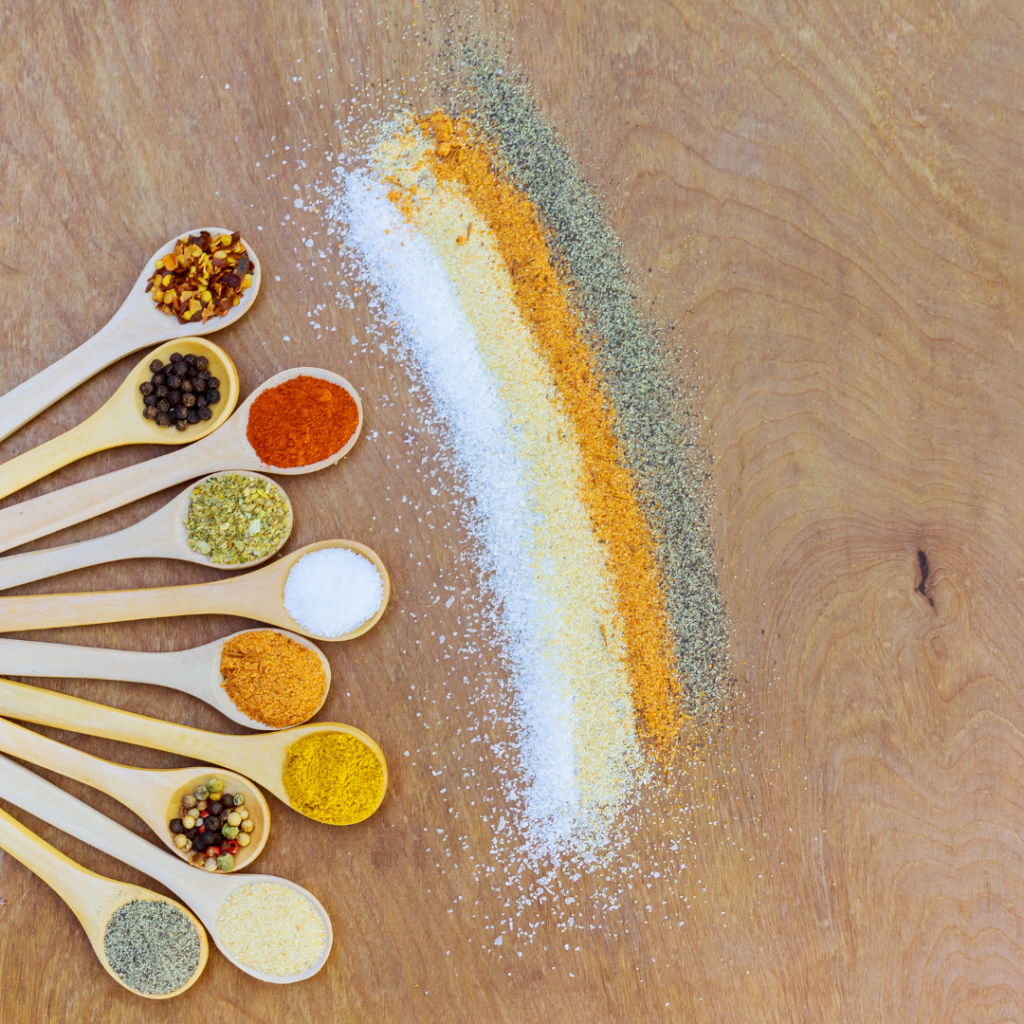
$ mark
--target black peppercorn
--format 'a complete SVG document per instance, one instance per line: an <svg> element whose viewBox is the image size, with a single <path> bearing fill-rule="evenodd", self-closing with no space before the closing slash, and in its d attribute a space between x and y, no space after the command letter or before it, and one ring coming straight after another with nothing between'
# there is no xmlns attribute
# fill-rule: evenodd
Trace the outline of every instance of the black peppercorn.
<svg viewBox="0 0 1024 1024"><path fill-rule="evenodd" d="M154 387L158 387L166 383L166 377L163 373L155 374L151 381Z"/></svg>
<svg viewBox="0 0 1024 1024"><path fill-rule="evenodd" d="M190 393L182 394L181 403L186 409L193 407L196 403L196 396Z"/></svg>
<svg viewBox="0 0 1024 1024"><path fill-rule="evenodd" d="M193 379L197 376L199 371L194 364L187 366L186 371L186 375L188 379Z"/></svg>
<svg viewBox="0 0 1024 1024"><path fill-rule="evenodd" d="M189 379L183 379L180 386L180 390L184 393L192 393L193 389L193 382Z"/></svg>
<svg viewBox="0 0 1024 1024"><path fill-rule="evenodd" d="M156 424L161 427L169 427L171 421L169 415L165 412L159 412L156 418Z"/></svg>
<svg viewBox="0 0 1024 1024"><path fill-rule="evenodd" d="M171 405L167 398L162 398L158 400L156 407L160 413L167 413L170 411Z"/></svg>
<svg viewBox="0 0 1024 1024"><path fill-rule="evenodd" d="M198 376L202 379L207 380L212 376L211 372L207 369L203 368L200 372Z"/></svg>
<svg viewBox="0 0 1024 1024"><path fill-rule="evenodd" d="M189 408L186 419L189 424L194 424L199 422L200 418L198 412L195 408Z"/></svg>
<svg viewBox="0 0 1024 1024"><path fill-rule="evenodd" d="M167 377L166 382L168 387L172 389L179 389L181 382L181 378L176 374Z"/></svg>
<svg viewBox="0 0 1024 1024"><path fill-rule="evenodd" d="M211 376L207 378L207 387L215 389L219 387L220 382L218 378Z"/></svg>
<svg viewBox="0 0 1024 1024"><path fill-rule="evenodd" d="M220 399L220 395L219 391L207 389L208 390L204 393L208 405L216 404Z"/></svg>
<svg viewBox="0 0 1024 1024"><path fill-rule="evenodd" d="M152 394L153 390L153 384L147 381L139 385L139 391L145 396Z"/></svg>
<svg viewBox="0 0 1024 1024"><path fill-rule="evenodd" d="M196 395L196 407L200 409L205 408L208 404L207 400L204 394Z"/></svg>
<svg viewBox="0 0 1024 1024"><path fill-rule="evenodd" d="M191 382L193 393L204 393L207 387L207 381L201 378L197 378Z"/></svg>
<svg viewBox="0 0 1024 1024"><path fill-rule="evenodd" d="M170 389L163 385L159 385L161 386L157 386L154 393L158 399L167 397Z"/></svg>
<svg viewBox="0 0 1024 1024"><path fill-rule="evenodd" d="M174 415L179 420L184 420L187 415L187 410L185 406L181 404L177 404L174 409Z"/></svg>
<svg viewBox="0 0 1024 1024"><path fill-rule="evenodd" d="M208 358L204 356L198 356L196 359L196 365L198 370L202 372L206 370L208 366Z"/></svg>
<svg viewBox="0 0 1024 1024"><path fill-rule="evenodd" d="M157 403L158 397L152 394L148 394L144 396L143 401L144 406L149 407L155 407Z"/></svg>
<svg viewBox="0 0 1024 1024"><path fill-rule="evenodd" d="M175 428L179 431L183 431L187 428L188 424L185 419L179 419L175 421Z"/></svg>
<svg viewBox="0 0 1024 1024"><path fill-rule="evenodd" d="M179 405L183 394L180 390L175 389L169 391L166 397L170 401L172 405Z"/></svg>
<svg viewBox="0 0 1024 1024"><path fill-rule="evenodd" d="M184 359L185 363L191 366L195 366L197 361L196 355L191 353L185 355Z"/></svg>
<svg viewBox="0 0 1024 1024"><path fill-rule="evenodd" d="M155 374L159 374L164 367L164 365L160 359L154 359L149 365L150 371Z"/></svg>
<svg viewBox="0 0 1024 1024"><path fill-rule="evenodd" d="M185 830L181 818L175 818L170 821L169 826L171 832L175 834L182 834Z"/></svg>
<svg viewBox="0 0 1024 1024"><path fill-rule="evenodd" d="M214 800L207 806L211 816L220 815L223 809L223 803L219 800Z"/></svg>
<svg viewBox="0 0 1024 1024"><path fill-rule="evenodd" d="M148 420L155 420L158 414L155 405L148 405L144 408L143 415Z"/></svg>
<svg viewBox="0 0 1024 1024"><path fill-rule="evenodd" d="M179 353L173 353L170 357L170 363L175 364L180 363L184 361L184 357Z"/></svg>
<svg viewBox="0 0 1024 1024"><path fill-rule="evenodd" d="M212 411L207 407L203 407L199 412L199 418L204 421L206 421L212 418Z"/></svg>

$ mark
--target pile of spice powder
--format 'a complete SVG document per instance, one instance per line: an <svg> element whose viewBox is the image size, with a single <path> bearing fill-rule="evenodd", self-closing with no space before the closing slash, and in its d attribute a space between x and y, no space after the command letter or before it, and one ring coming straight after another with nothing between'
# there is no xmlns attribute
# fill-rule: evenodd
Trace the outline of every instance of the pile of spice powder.
<svg viewBox="0 0 1024 1024"><path fill-rule="evenodd" d="M272 728L284 728L308 721L322 705L327 684L327 675L319 657L300 642L273 630L253 630L229 638L223 645L220 666L224 689L237 708L252 719Z"/></svg>
<svg viewBox="0 0 1024 1024"><path fill-rule="evenodd" d="M177 241L174 250L156 261L156 268L146 287L161 311L173 315L183 324L199 319L205 324L213 316L223 317L240 303L242 293L252 285L251 264L247 251L240 239L240 233L215 235L203 230L199 235L191 235Z"/></svg>
<svg viewBox="0 0 1024 1024"><path fill-rule="evenodd" d="M216 565L241 565L267 557L279 548L290 532L291 520L289 505L282 489L276 484L263 478L236 473L224 473L208 478L194 488L185 521L189 549L206 556Z"/></svg>
<svg viewBox="0 0 1024 1024"><path fill-rule="evenodd" d="M379 805L384 779L381 763L373 751L357 737L338 731L324 731L305 736L287 748L283 780L290 804L296 810L323 823L337 825L354 824L370 816Z"/></svg>
<svg viewBox="0 0 1024 1024"><path fill-rule="evenodd" d="M107 922L104 935L104 954L115 974L132 990L148 995L164 995L177 991L189 982L199 966L201 947L195 924L180 909L171 903L155 900L133 900L116 909Z"/></svg>
<svg viewBox="0 0 1024 1024"><path fill-rule="evenodd" d="M318 377L300 375L261 392L251 405L246 432L247 439L262 462L270 467L289 468L311 465L331 457L343 448L355 434L360 424L360 412L356 400L346 389L335 383Z"/></svg>
<svg viewBox="0 0 1024 1024"><path fill-rule="evenodd" d="M291 977L310 969L323 954L327 936L322 918L308 898L294 889L277 883L263 882L243 886L236 890L216 909L216 925L218 936L227 952L245 966L275 977Z"/></svg>

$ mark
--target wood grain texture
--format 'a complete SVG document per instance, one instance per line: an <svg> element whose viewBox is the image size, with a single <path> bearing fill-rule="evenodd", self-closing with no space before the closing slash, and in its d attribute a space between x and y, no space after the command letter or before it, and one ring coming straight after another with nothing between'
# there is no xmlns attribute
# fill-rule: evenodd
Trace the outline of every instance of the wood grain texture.
<svg viewBox="0 0 1024 1024"><path fill-rule="evenodd" d="M396 595L385 618L367 637L328 649L335 681L322 717L349 722L379 739L394 770L388 799L373 820L347 830L324 829L275 804L275 834L259 863L316 891L336 922L336 953L317 979L279 992L248 980L215 955L198 985L174 1004L145 1007L152 1021L225 1014L242 1021L852 1021L964 1022L1024 1020L1024 710L1020 696L1024 504L1019 419L1022 349L1024 23L1014 3L717 2L510 1L499 14L467 6L449 17L413 4L232 3L194 33L175 15L112 2L78 6L10 0L0 11L0 299L6 315L0 386L5 391L85 339L111 316L154 245L191 222L237 224L258 248L267 279L252 315L217 337L238 364L244 392L288 365L324 365L362 387L369 434L335 470L283 480L297 512L290 549L332 535L371 544L390 568ZM437 503L402 443L413 400L389 363L335 341L362 332L367 309L337 310L323 275L306 269L300 234L318 230L318 218L297 216L290 200L324 170L341 104L359 84L371 105L385 106L398 78L430 82L432 46L472 9L485 36L507 33L544 109L600 192L636 266L642 300L666 327L666 350L703 421L716 502L714 525L742 695L700 746L688 811L687 870L659 883L638 903L607 919L566 952L554 928L501 954L483 925L503 916L503 900L466 870L438 873L426 834L461 813L471 854L485 856L490 833L413 759L441 678L432 658L402 655L460 613L431 607L438 576L456 571L457 535L403 518L397 496ZM54 895L7 857L0 869L0 1020L135 1020L141 1006L111 985ZM154 650L194 646L245 626L241 619L197 619L49 631L34 638ZM186 697L126 684L48 681L56 689L201 727L234 731L217 713ZM203 581L217 574L199 565L127 563L25 586L24 593ZM6 459L78 423L110 394L132 362L125 359L0 446ZM94 455L26 491L37 494L155 454L123 450ZM59 849L95 870L142 885L145 879L16 811ZM159 507L167 493L67 531L49 544L110 532ZM81 749L142 766L179 766L180 759L83 737ZM118 805L69 781L64 787L142 833ZM464 723L454 716L430 719L446 743ZM668 841L653 814L648 841Z"/></svg>

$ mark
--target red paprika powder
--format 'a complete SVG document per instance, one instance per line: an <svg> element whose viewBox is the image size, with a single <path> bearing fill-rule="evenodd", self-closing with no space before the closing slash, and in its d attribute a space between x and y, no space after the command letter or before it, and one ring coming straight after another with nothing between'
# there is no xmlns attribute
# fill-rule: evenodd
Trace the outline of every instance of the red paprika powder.
<svg viewBox="0 0 1024 1024"><path fill-rule="evenodd" d="M359 425L359 410L353 397L345 388L322 378L303 375L291 379L260 394L250 406L246 437L258 456L266 465L281 468L291 468L313 464L334 455L349 441Z"/></svg>

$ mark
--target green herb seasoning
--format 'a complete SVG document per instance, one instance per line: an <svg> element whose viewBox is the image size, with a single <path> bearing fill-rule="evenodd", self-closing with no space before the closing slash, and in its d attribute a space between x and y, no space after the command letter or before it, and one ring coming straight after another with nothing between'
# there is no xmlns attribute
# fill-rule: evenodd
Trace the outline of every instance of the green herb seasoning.
<svg viewBox="0 0 1024 1024"><path fill-rule="evenodd" d="M108 921L104 938L104 950L108 963L120 979L132 990L149 995L164 995L178 990L192 978L200 962L200 942L194 923L174 905L156 900L135 900L119 907Z"/></svg>
<svg viewBox="0 0 1024 1024"><path fill-rule="evenodd" d="M283 491L277 485L257 477L230 473L211 478L198 485L193 492L185 523L190 550L208 556L214 564L235 565L247 563L267 556L275 550L286 536L289 526L288 503Z"/></svg>

